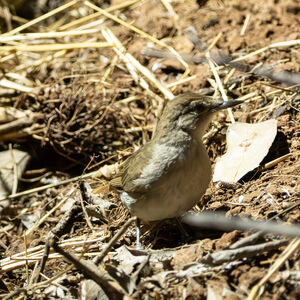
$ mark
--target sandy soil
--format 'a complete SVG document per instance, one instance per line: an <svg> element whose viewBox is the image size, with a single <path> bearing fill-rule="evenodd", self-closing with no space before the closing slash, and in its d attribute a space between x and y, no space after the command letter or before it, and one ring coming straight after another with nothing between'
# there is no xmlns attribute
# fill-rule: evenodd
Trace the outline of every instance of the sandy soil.
<svg viewBox="0 0 300 300"><path fill-rule="evenodd" d="M53 58L37 66L27 67L25 75L41 88L38 93L19 92L11 98L10 106L42 115L25 137L6 136L2 139L1 150L7 149L9 143L20 149L28 151L32 157L28 170L46 169L40 175L51 183L95 170L105 165L109 166L106 176L86 179L97 195L97 201L83 196L76 182L13 199L1 218L1 268L6 258L25 250L23 235L26 230L25 219L32 225L53 208L53 212L27 238L27 248L38 247L32 252L42 251L51 231L69 208L79 205L67 233L59 235L60 241L70 240L76 242L99 239L84 246L66 246L65 250L85 255L84 259L94 259L130 217L115 193L108 190L107 185L115 162L124 159L150 138L161 103L150 96L134 79L112 49L108 48L83 49L66 52L63 57ZM260 283L293 240L282 236L266 234L253 244L288 240L277 247L215 265L204 264L202 260L206 255L226 249L251 233L235 230L224 233L216 230L197 230L186 227L189 237L183 237L173 219L157 224L142 224L142 243L146 251L135 251L135 229L133 224L110 250L101 264L106 273L113 277L118 288L103 288L110 299L118 299L124 293L128 299L248 299L256 299L249 294L258 283L261 290L260 299L297 299L300 294L299 267L299 251L294 251L266 282ZM274 118L278 120L278 134L263 164L290 153L286 159L263 171L250 173L234 187L218 187L211 183L201 202L194 210L224 212L228 216L250 217L255 220L274 220L294 225L300 222L299 189L299 131L299 87L272 80L266 76L258 76L248 71L259 65L269 66L272 71L300 72L299 45L271 47L244 61L247 71L236 70L225 86L228 96L233 99L246 97L247 101L233 112L236 121L254 123ZM237 58L275 43L300 39L300 2L296 0L232 1L209 1L201 6L195 1L170 1L175 14L168 12L162 1L141 1L116 13L120 18L173 47L179 52L201 57L204 50L218 37L213 50ZM94 290L96 295L83 299L106 299L78 268L65 269L71 264L56 256L48 260L43 273L49 278L59 274L56 285L49 283L38 286L28 285L25 265L2 271L1 285L4 296L23 286L16 294L24 295L26 287L30 298L39 299L47 297L77 299L86 291ZM104 23L118 37L128 51L143 65L153 71L155 77L166 84L174 82L183 76L185 68L177 59L144 56L142 48L155 45L145 38L110 20ZM197 77L171 89L174 95L189 91L212 94L214 90L210 82L214 78L207 63L196 64L189 62L190 74ZM225 132L230 120L225 112L217 115L209 130L216 132L208 140L207 147L212 163L226 151ZM99 198L110 201L110 206L101 209L96 218L85 208L82 214L81 203L93 202L99 203ZM17 57L2 64L5 75L16 68L18 61ZM197 48L185 32L191 25L201 41ZM26 181L19 185L20 191L39 186L44 182L39 179L33 183ZM220 77L224 81L231 67L219 68ZM30 262L28 276L34 278L37 272ZM150 89L164 100L163 95L155 88ZM28 172L22 177L29 179L34 177ZM64 206L54 207L64 198ZM66 14L69 23L75 16ZM111 1L106 7L123 1ZM150 256L146 249L154 249ZM78 43L88 40L78 38Z"/></svg>

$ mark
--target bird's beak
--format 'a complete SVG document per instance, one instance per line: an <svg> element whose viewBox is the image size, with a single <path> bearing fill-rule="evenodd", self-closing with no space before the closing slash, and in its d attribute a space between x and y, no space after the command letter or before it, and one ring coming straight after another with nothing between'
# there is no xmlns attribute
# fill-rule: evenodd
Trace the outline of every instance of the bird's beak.
<svg viewBox="0 0 300 300"><path fill-rule="evenodd" d="M239 100L228 100L230 101L225 101L221 102L215 107L210 111L212 112L216 112L223 109L235 106L241 103L243 103L243 101Z"/></svg>

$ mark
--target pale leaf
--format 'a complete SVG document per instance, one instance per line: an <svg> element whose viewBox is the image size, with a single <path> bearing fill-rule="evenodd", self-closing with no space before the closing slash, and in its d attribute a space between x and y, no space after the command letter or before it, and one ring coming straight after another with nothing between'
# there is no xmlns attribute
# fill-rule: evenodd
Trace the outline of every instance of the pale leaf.
<svg viewBox="0 0 300 300"><path fill-rule="evenodd" d="M277 133L277 120L269 120L264 122L255 124L241 123L236 123L232 124L228 127L226 139L227 141L227 151L221 158L217 159L213 177L214 182L220 181L225 182L236 182L250 171L258 167L261 162L267 154L274 140Z"/></svg>

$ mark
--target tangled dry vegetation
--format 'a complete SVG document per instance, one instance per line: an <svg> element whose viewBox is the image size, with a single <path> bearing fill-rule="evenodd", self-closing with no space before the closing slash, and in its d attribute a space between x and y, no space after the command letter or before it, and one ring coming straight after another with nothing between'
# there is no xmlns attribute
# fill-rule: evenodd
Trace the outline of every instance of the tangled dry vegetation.
<svg viewBox="0 0 300 300"><path fill-rule="evenodd" d="M108 182L116 168L116 161L124 159L150 138L165 104L177 94L188 91L243 100L243 104L229 114L219 112L204 138L212 162L226 151L225 134L227 125L232 121L255 123L274 118L278 120L278 134L263 164L272 161L271 167L243 178L242 184L232 187L211 184L204 197L204 205L193 210L224 211L227 217L241 216L259 220L273 219L290 224L300 222L299 200L299 105L300 63L299 2L295 0L235 1L175 1L159 0L93 1L73 0L69 1L47 1L51 9L43 15L37 8L35 18L29 21L19 16L6 4L0 8L2 32L0 50L1 75L0 82L0 153L10 153L0 162L1 180L8 169L10 176L1 192L0 267L2 276L0 280L1 299L44 298L93 299L254 299L296 299L300 292L299 239L269 234L257 236L251 246L235 244L251 234L231 229L224 233L210 229L189 231L190 238L182 237L172 219L159 224L142 224L142 242L146 250L134 250L135 236L134 221L119 201L117 195L108 190ZM18 162L16 149L26 154Z"/></svg>

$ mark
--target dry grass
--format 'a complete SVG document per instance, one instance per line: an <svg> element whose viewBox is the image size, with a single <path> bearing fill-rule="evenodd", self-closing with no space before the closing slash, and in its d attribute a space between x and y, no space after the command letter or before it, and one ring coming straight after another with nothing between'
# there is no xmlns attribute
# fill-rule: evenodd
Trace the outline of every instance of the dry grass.
<svg viewBox="0 0 300 300"><path fill-rule="evenodd" d="M297 179L299 175L298 161L300 147L293 142L299 127L298 86L284 86L264 78L241 72L229 66L216 66L209 57L213 50L224 43L224 33L216 32L206 37L207 42L206 53L200 53L209 58L208 65L202 65L200 69L185 62L181 55L182 49L193 49L193 56L198 48L184 37L185 25L180 18L186 18L182 1L156 1L164 13L163 17L177 30L160 39L158 34L151 34L134 25L136 16L149 1L125 1L103 9L88 1L74 0L20 26L0 35L0 59L2 75L0 82L0 106L13 107L20 111L28 111L33 114L17 126L12 126L8 133L0 122L2 149L10 144L32 150L39 165L33 171L34 177L27 172L27 177L39 184L50 182L46 189L30 190L32 186L27 184L28 192L11 195L10 204L2 213L0 234L3 251L0 266L4 281L9 290L2 294L8 298L21 297L26 294L36 300L39 293L52 294L46 289L50 287L69 296L75 294L71 290L78 287L84 277L70 278L77 273L52 250L49 255L46 268L40 283L35 283L38 268L43 257L44 246L52 230L65 213L76 203L82 206L85 213L74 219L72 229L60 239L59 246L81 258L93 258L97 256L128 218L128 213L119 203L115 195L107 190L107 181L118 160L125 158L139 146L149 140L165 104L177 94L197 87L196 91L221 94L224 100L232 97L246 101L239 111L229 111L229 115L219 115L204 138L213 161L223 152L225 147L223 130L227 123L237 121L257 122L271 118L280 118L280 125L288 140L291 152L283 169L264 172L259 190L265 191L277 181L269 182L266 176L290 176ZM268 63L267 54L274 55L273 64L279 61L286 62L286 57L294 57L294 52L298 51L299 39L289 41L273 42L261 48L246 47L232 54L233 62L246 62L253 70L261 63ZM101 212L102 219L97 221L92 217L77 183L66 181L56 185L56 180L62 181L76 172L89 172L105 165L112 165L111 169L102 169L101 178L89 178L89 182L93 188L97 187L99 196L115 204L105 213ZM168 234L169 241L153 237L145 224L143 240L146 247L162 247L176 244L176 237L162 227L161 231ZM183 297L182 289L192 277L182 277L178 279L173 273L175 285L169 284L163 295L170 298ZM149 44L172 54L166 61L142 56L138 47ZM136 287L134 297L143 299L143 292L158 296L161 291L150 283ZM57 157L63 158L63 167L58 171L40 170L48 160L53 159L53 165ZM253 191L249 182L234 194L228 194L228 202ZM134 230L130 226L125 235L116 245L132 245L134 241ZM221 194L214 187L210 187L207 196L216 208ZM252 18L247 17L242 25L240 39L249 34ZM250 299L270 279L268 275L252 290ZM253 212L261 217L267 217L268 209L261 203L260 212L254 207ZM55 21L50 26L42 22L53 17ZM227 5L218 2L209 8L218 10L220 5ZM109 263L115 264L110 252L106 258ZM206 269L208 273L222 274L216 269ZM50 150L51 156L42 155L44 149ZM291 203L297 201L295 192L291 197ZM159 273L157 266L151 265L152 271ZM297 241L292 241L294 254ZM292 181L286 183L290 188L294 185ZM281 255L279 250L272 260ZM246 293L236 288L238 294ZM201 73L205 69L209 77ZM297 220L297 211L292 220ZM248 213L246 209L240 213ZM19 118L16 112L14 118Z"/></svg>

